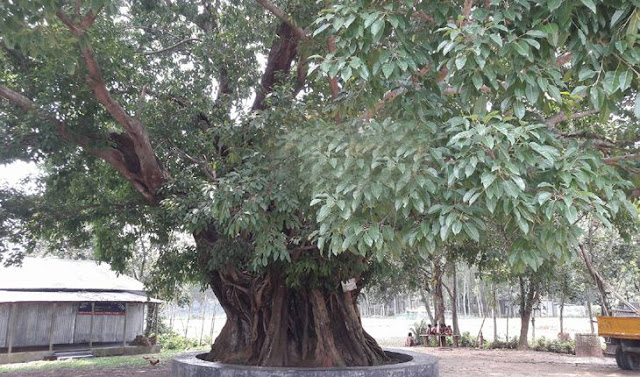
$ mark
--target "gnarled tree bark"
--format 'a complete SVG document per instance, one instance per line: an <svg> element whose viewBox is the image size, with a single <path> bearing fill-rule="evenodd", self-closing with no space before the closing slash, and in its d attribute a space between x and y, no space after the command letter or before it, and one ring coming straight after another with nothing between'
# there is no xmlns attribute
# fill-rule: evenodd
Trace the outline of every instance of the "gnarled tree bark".
<svg viewBox="0 0 640 377"><path fill-rule="evenodd" d="M332 283L317 287L307 286L304 281L299 286L291 287L286 284L282 266L272 266L265 272L257 274L251 273L235 266L230 265L208 273L210 284L226 314L227 320L205 360L256 366L327 367L377 365L385 363L389 360L374 339L363 329L357 303L357 291L342 292L338 278ZM215 242L215 231L210 229L207 233L195 234L197 245L203 258L207 258L208 252Z"/></svg>

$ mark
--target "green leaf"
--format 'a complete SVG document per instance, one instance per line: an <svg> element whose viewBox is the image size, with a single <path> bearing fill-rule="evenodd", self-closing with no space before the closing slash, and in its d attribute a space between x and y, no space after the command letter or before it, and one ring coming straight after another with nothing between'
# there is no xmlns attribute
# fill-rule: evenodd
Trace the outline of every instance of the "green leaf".
<svg viewBox="0 0 640 377"><path fill-rule="evenodd" d="M313 32L313 35L314 37L321 33L328 28L332 24L326 23L322 25Z"/></svg>
<svg viewBox="0 0 640 377"><path fill-rule="evenodd" d="M638 118L640 118L640 96L636 96L636 98L634 108L634 115Z"/></svg>
<svg viewBox="0 0 640 377"><path fill-rule="evenodd" d="M517 216L519 217L516 217L516 221L518 226L525 235L528 234L529 230L529 225L526 220L521 217Z"/></svg>
<svg viewBox="0 0 640 377"><path fill-rule="evenodd" d="M472 81L474 85L474 86L478 91L483 85L483 80L481 75L480 74L476 72L477 73L474 73L472 77Z"/></svg>
<svg viewBox="0 0 640 377"><path fill-rule="evenodd" d="M514 114L518 119L522 119L524 117L525 113L525 108L524 103L521 102L521 101L517 101L513 104Z"/></svg>
<svg viewBox="0 0 640 377"><path fill-rule="evenodd" d="M615 11L611 19L610 27L611 26L615 26L615 25L620 19L626 11L625 9L619 9Z"/></svg>
<svg viewBox="0 0 640 377"><path fill-rule="evenodd" d="M478 229L471 223L467 222L465 222L463 227L466 234L473 240L477 242L479 242L480 236Z"/></svg>
<svg viewBox="0 0 640 377"><path fill-rule="evenodd" d="M632 70L628 69L619 73L618 81L619 83L619 88L621 92L623 92L630 87L633 79L633 75Z"/></svg>
<svg viewBox="0 0 640 377"><path fill-rule="evenodd" d="M327 218L331 211L331 207L327 206L329 205L324 205L320 210L317 215L317 221L320 222L321 222Z"/></svg>
<svg viewBox="0 0 640 377"><path fill-rule="evenodd" d="M527 84L525 89L525 93L528 101L532 104L533 104L537 103L539 96L540 91L537 85L532 85L528 83Z"/></svg>
<svg viewBox="0 0 640 377"><path fill-rule="evenodd" d="M385 21L382 17L378 19L371 25L371 34L375 36L376 35L382 30L385 24Z"/></svg>
<svg viewBox="0 0 640 377"><path fill-rule="evenodd" d="M595 15L596 12L596 6L593 0L580 0L583 4L589 8Z"/></svg>
<svg viewBox="0 0 640 377"><path fill-rule="evenodd" d="M548 0L547 3L547 5L549 9L549 11L553 12L555 10L562 4L562 0Z"/></svg>
<svg viewBox="0 0 640 377"><path fill-rule="evenodd" d="M605 96L604 92L601 88L593 87L590 90L590 101L595 110L597 110L601 109L604 103Z"/></svg>
<svg viewBox="0 0 640 377"><path fill-rule="evenodd" d="M513 44L513 46L516 52L522 56L528 58L529 60L530 56L530 52L529 45L524 41L523 40L519 40L519 41Z"/></svg>
<svg viewBox="0 0 640 377"><path fill-rule="evenodd" d="M460 70L465 66L467 60L467 56L465 55L460 55L456 58L455 63L456 67L459 71Z"/></svg>
<svg viewBox="0 0 640 377"><path fill-rule="evenodd" d="M589 68L585 67L584 67L579 71L578 75L578 79L581 81L585 81L583 80L589 79L595 76L597 72L594 71Z"/></svg>
<svg viewBox="0 0 640 377"><path fill-rule="evenodd" d="M546 38L548 34L545 32L541 30L530 30L525 34L536 38Z"/></svg>
<svg viewBox="0 0 640 377"><path fill-rule="evenodd" d="M537 200L539 204L540 205L544 204L552 195L551 193L547 192L540 192L537 196Z"/></svg>
<svg viewBox="0 0 640 377"><path fill-rule="evenodd" d="M488 172L486 172L482 174L481 179L481 183L482 183L485 190L495 181L496 177L496 176Z"/></svg>
<svg viewBox="0 0 640 377"><path fill-rule="evenodd" d="M396 67L396 66L394 62L386 62L382 67L382 71L386 79L390 78L394 71Z"/></svg>
<svg viewBox="0 0 640 377"><path fill-rule="evenodd" d="M489 36L498 46L502 47L503 45L502 39L499 34L490 34Z"/></svg>

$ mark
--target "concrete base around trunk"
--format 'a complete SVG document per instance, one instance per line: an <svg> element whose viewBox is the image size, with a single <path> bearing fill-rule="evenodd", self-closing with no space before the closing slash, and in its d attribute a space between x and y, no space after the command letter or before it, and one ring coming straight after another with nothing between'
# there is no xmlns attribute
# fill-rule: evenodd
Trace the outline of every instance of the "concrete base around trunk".
<svg viewBox="0 0 640 377"><path fill-rule="evenodd" d="M124 347L120 346L93 348L90 352L97 357L104 357L142 354L157 353L160 351L160 347L156 345L152 346L128 346ZM55 351L35 351L4 353L0 353L0 365L5 364L19 363L44 360L47 357L51 356L56 351L60 351L60 349L56 349ZM65 347L64 350L73 350L73 348Z"/></svg>
<svg viewBox="0 0 640 377"><path fill-rule="evenodd" d="M434 356L402 350L386 350L387 353L405 357L408 361L395 364L367 367L321 368L286 368L262 367L235 365L204 361L196 357L200 352L194 352L175 357L172 363L172 377L435 377L439 376L438 359Z"/></svg>

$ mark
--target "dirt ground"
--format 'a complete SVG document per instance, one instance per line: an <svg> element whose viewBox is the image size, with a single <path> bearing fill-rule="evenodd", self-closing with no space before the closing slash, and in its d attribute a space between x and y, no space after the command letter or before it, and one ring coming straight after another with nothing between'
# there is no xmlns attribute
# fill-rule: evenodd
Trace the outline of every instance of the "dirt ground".
<svg viewBox="0 0 640 377"><path fill-rule="evenodd" d="M414 347L412 351L428 353L439 357L440 377L493 377L497 376L512 377L555 376L570 377L574 376L595 377L606 377L639 376L638 372L623 371L617 368L615 361L611 358L581 358L573 356L531 351L499 350L484 350L445 348L432 348ZM8 377L165 377L170 377L171 369L169 362L164 362L157 366L106 369L64 370L10 373L1 375Z"/></svg>
<svg viewBox="0 0 640 377"><path fill-rule="evenodd" d="M553 376L571 377L572 376L599 377L638 376L638 372L623 371L618 368L613 358L587 358L543 352L507 350L480 350L461 348L430 348L416 347L411 350L432 354L439 357L440 377L467 377L478 376L487 377L502 376L506 377Z"/></svg>

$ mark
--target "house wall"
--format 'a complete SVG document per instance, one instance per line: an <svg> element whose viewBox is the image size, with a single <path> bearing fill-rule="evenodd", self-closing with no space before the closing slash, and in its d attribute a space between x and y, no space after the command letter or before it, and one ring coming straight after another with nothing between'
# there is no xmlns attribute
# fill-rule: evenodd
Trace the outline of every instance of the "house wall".
<svg viewBox="0 0 640 377"><path fill-rule="evenodd" d="M53 307L53 303L16 303L16 320L14 324L14 338L13 347L34 346L48 346ZM88 343L89 339L91 315L78 315L78 303L57 303L55 308L53 340L54 344ZM93 342L121 342L125 315L94 315ZM127 322L126 341L131 341L138 335L142 334L144 325L143 308L144 304L138 303L129 303L127 309ZM9 328L11 308L11 303L1 303L0 308L0 348L8 348L9 338Z"/></svg>

